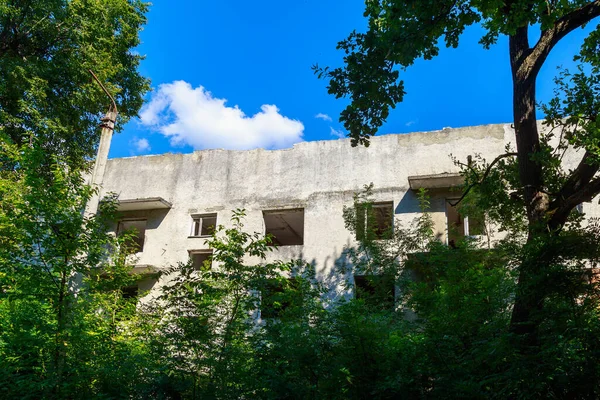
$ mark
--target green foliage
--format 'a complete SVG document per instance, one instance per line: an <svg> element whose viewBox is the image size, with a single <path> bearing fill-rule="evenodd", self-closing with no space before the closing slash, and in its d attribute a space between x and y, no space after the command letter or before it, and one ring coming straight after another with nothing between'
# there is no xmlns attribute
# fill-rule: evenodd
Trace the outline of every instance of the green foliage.
<svg viewBox="0 0 600 400"><path fill-rule="evenodd" d="M2 241L0 248L0 372L0 392L3 398L83 398L132 391L135 380L131 379L143 367L143 361L136 358L141 344L133 341L130 335L123 331L123 321L135 315L135 303L122 298L120 289L136 280L127 272L131 269L117 250L124 239L112 237L106 232L115 215L116 201L104 201L98 216L85 216L83 211L94 190L84 184L81 174L57 159L49 160L45 150L36 146L23 148L19 152L11 151L11 145L6 145L6 164L19 165L17 171L1 168L0 185L0 237ZM112 387L115 372L119 372L120 386ZM39 171L50 171L47 175Z"/></svg>
<svg viewBox="0 0 600 400"><path fill-rule="evenodd" d="M545 131L540 134L536 118L536 80L550 53L565 36L600 16L600 3L593 1L394 1L368 0L364 15L369 19L366 33L353 32L337 46L345 53L343 67L333 69L314 67L318 76L329 80L328 91L338 97L348 97L350 102L340 117L352 139L352 145L369 144L369 139L382 126L389 112L404 96L401 73L419 58L430 59L438 54L439 46L456 47L465 27L479 23L485 30L480 44L489 49L501 34L508 36L508 50L512 77L515 144L507 146L505 153L490 161L476 156L461 164L467 184L460 206L462 214L485 215L488 225L497 230L495 249L510 256L499 264L517 283L505 306L512 311L508 329L497 336L503 338L497 347L505 349L506 368L498 364L487 370L495 378L479 377L479 382L488 382L483 389L471 383L466 387L474 392L455 392L456 387L447 390L468 397L485 397L489 386L501 397L597 397L598 373L589 361L596 349L582 334L589 329L596 330L596 308L584 306L580 296L593 297L577 283L598 262L595 248L598 238L594 223L585 220L576 210L600 194L600 146L597 114L600 60L598 54L600 31L598 27L587 36L574 60L578 64L575 73L562 69L556 80L555 98L540 108L546 113ZM567 333L557 326L570 326L571 321L588 321ZM570 366L560 369L550 367L558 364ZM531 31L540 37L534 41L530 37ZM496 380L506 379L501 389ZM461 381L460 377L452 377L453 384ZM475 256L466 251L465 260ZM578 379L589 384L580 386ZM470 364L460 367L469 370Z"/></svg>
<svg viewBox="0 0 600 400"><path fill-rule="evenodd" d="M425 1L399 0L391 1L367 0L364 15L368 20L368 29L365 33L353 31L346 39L339 42L337 48L344 52L344 66L335 68L314 66L313 70L320 78L329 79L328 92L337 98L348 97L351 103L341 112L340 119L352 139L352 146L360 144L368 146L370 136L374 135L386 120L392 108L404 99L404 84L400 74L420 58L428 60L438 55L440 45L457 48L461 35L468 26L479 24L485 29L480 42L485 49L495 44L500 35L514 36L518 30L537 25L544 31L550 32L563 19L572 19L575 26L579 26L598 15L598 11L590 1L513 1L506 3L495 1L449 1L445 0ZM597 66L598 30L594 30L586 40L575 60Z"/></svg>
<svg viewBox="0 0 600 400"><path fill-rule="evenodd" d="M136 302L122 298L122 287L136 283L123 251L126 238L114 238L106 233L115 215L115 199L102 203L98 216L85 215L85 206L97 189L84 184L83 177L98 141L98 121L110 102L87 70L93 70L105 84L116 100L123 122L136 115L149 82L138 74L137 68L141 59L133 50L139 43L138 33L145 21L146 4L138 1L52 0L48 1L0 1L0 203L0 398L104 398L129 397L143 391L136 384L143 381L145 368L151 364L135 330L125 327L136 320Z"/></svg>
<svg viewBox="0 0 600 400"><path fill-rule="evenodd" d="M142 58L134 50L139 43L138 34L146 20L144 15L149 5L139 0L67 0L15 1L1 0L0 5L0 120L0 140L20 146L34 140L50 154L63 157L71 166L82 165L84 159L92 157L98 140L98 116L105 112L109 101L87 70L93 70L116 100L122 123L136 115L142 103L143 96L149 88L149 82L136 71Z"/></svg>
<svg viewBox="0 0 600 400"><path fill-rule="evenodd" d="M598 347L589 332L598 333L598 285L590 277L597 263L600 238L596 223L582 224L580 216L574 216L569 229L554 237L526 245L522 233L526 221L515 218L503 227L509 234L490 249L471 239L460 242L454 248L443 245L435 239L428 213L424 214L408 228L398 229L402 236L388 240L363 241L349 251L353 272L395 276L400 290L396 312L371 307L361 300L349 300L331 312L328 327L345 322L344 333L333 342L341 341L346 348L337 348L330 359L344 360L348 349L356 350L356 343L344 341L347 335L368 343L367 362L357 359L338 367L349 372L349 378L362 384L348 387L342 398L362 398L365 389L372 398L392 398L396 396L438 398L537 398L546 397L569 398L595 398L600 388L600 376L594 361ZM522 339L511 333L510 324L515 294L522 289L518 285L518 267L524 259L542 259L547 260L548 268L531 283L546 301L535 316L541 327L535 354L525 357L513 341ZM474 186L464 200L463 208L474 210L489 201L480 190L489 190L494 181L486 180L484 184ZM345 211L346 222L350 228L356 225L351 208ZM378 331L363 337L360 328L371 326ZM364 194L358 196L358 204L364 204L364 195L369 196L373 189L369 186ZM499 169L509 173L512 167L507 162ZM481 172L474 163L470 172L475 176ZM409 242L402 247L395 242L405 239ZM382 256L390 248L396 256ZM427 198L421 193L421 204L427 205ZM497 210L488 213L495 219Z"/></svg>
<svg viewBox="0 0 600 400"><path fill-rule="evenodd" d="M259 321L267 325L275 322L258 313L267 305L272 314L276 308L278 318L283 320L291 318L310 303L302 301L303 294L310 286L296 263L266 262L267 253L272 250L270 238L257 233L251 234L243 230L244 210L236 210L233 214L230 227L219 226L207 242L212 250L212 268L196 270L191 263L178 265L166 271L167 282L158 301L148 312L156 318L155 345L156 357L162 361L172 376L173 385L188 398L242 398L250 395L254 386L258 345L261 332ZM274 286L280 291L275 298L272 294ZM284 275L294 275L293 283ZM264 299L268 304L261 304L261 293Z"/></svg>
<svg viewBox="0 0 600 400"><path fill-rule="evenodd" d="M195 270L191 263L175 266L161 275L162 294L151 303L124 298L123 289L136 281L127 262L132 236L106 234L115 216L114 198L101 203L100 214L90 217L82 212L96 189L83 184L81 172L94 149L96 119L107 103L103 94L89 78L87 68L94 70L115 96L124 119L135 115L148 84L136 71L140 58L133 53L147 5L134 0L0 2L0 141L0 398L257 398L261 399L530 398L599 398L600 296L595 268L600 256L600 226L570 210L595 192L593 188L572 196L567 189L581 184L597 164L597 31L590 34L576 60L589 64L574 74L564 71L557 80L557 98L544 107L550 124L562 130L541 136L529 158L542 168L541 198L547 195L549 207L541 214L543 236L532 229L531 212L517 159L511 149L491 162L478 157L462 165L468 191L458 204L463 215L482 216L500 235L493 247L468 238L449 248L436 239L426 192L417 193L422 212L409 226L376 224L377 218L388 218L373 203L374 186L367 186L344 211L345 225L359 240L343 252L349 262L339 264L340 287L326 289L318 281L314 267L301 261L272 262L270 237L244 232L244 211L235 210L229 227L219 226L207 243L213 251L211 267ZM526 25L537 24L546 32L588 3L580 1L546 2L367 1L366 8L370 31L353 34L338 46L345 51L345 68L316 70L330 79L330 92L353 99L341 116L355 144L366 144L404 93L399 74L419 57L434 58L441 42L456 47L461 33L470 24L481 23L487 31L481 41L488 48L501 34L513 36ZM532 306L525 323L536 327L527 335L516 334L512 328L516 298ZM562 169L562 158L570 146L587 152L575 175ZM333 289L355 294L332 302ZM557 226L548 222L566 209L568 214ZM367 284L359 289L349 275L362 276ZM390 286L395 293L394 307L385 304ZM562 199L575 203L563 208Z"/></svg>
<svg viewBox="0 0 600 400"><path fill-rule="evenodd" d="M371 275L375 274L397 276L399 268L401 257L411 252L424 251L433 238L433 226L430 216L427 211L429 206L428 199L424 191L419 192L419 201L423 211L413 222L412 226L407 228L392 225L382 241L377 233L377 227L370 223L365 224L365 220L370 221L374 220L372 212L373 208L373 184L364 186L364 191L355 194L353 207L344 207L343 214L346 228L355 234L359 240L356 247L350 247L346 249L346 253L355 271L361 274ZM342 268L340 272L344 273L349 272Z"/></svg>

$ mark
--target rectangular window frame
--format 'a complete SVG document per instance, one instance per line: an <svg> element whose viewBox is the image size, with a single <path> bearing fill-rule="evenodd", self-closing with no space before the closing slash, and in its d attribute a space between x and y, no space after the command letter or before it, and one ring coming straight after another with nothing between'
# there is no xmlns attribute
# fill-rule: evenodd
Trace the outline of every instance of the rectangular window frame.
<svg viewBox="0 0 600 400"><path fill-rule="evenodd" d="M128 230L122 228L123 223L132 222L145 222L144 232L141 236L141 244L139 241L135 241L139 248L132 254L138 254L143 252L146 242L146 233L148 222L148 218L123 218L118 220L117 224L116 235L118 237L124 232Z"/></svg>
<svg viewBox="0 0 600 400"><path fill-rule="evenodd" d="M469 219L469 215L461 216L457 209L456 211L463 221L463 238L469 238L478 239L486 236L485 233L486 230L485 221L482 221L483 227L483 233L476 235L470 233ZM451 205L459 200L459 198L445 198L445 209L446 237L446 245L449 245L450 241L450 224L448 212L448 208L452 207L456 209L456 206Z"/></svg>
<svg viewBox="0 0 600 400"><path fill-rule="evenodd" d="M195 255L200 254L205 255L205 254L209 256L210 262L209 267L205 269L201 268L193 268L198 271L202 270L207 271L208 271L212 269L212 265L213 259L212 261L213 250L211 249L195 249L193 250L188 250L188 258L193 261L192 257Z"/></svg>
<svg viewBox="0 0 600 400"><path fill-rule="evenodd" d="M394 201L380 201L371 203L371 210L386 208L390 209L389 227L382 231L374 232L375 236L374 240L388 240L393 237L394 229ZM358 241L365 240L370 225L368 211L366 205L368 203L362 203L357 205L356 210L356 238Z"/></svg>
<svg viewBox="0 0 600 400"><path fill-rule="evenodd" d="M213 234L209 232L205 234L201 234L204 228L205 223L205 219L214 219L214 230L217 226L218 217L217 213L204 213L202 214L197 214L191 215L192 222L191 223L191 228L189 238L204 238L209 237Z"/></svg>
<svg viewBox="0 0 600 400"><path fill-rule="evenodd" d="M271 234L273 238L273 242L269 245L275 247L298 246L304 246L306 237L305 232L305 220L306 212L305 208L301 207L296 207L294 208L274 209L264 210L262 211L263 215L263 222L265 235ZM276 234L270 231L267 223L266 216L269 215L280 215L288 213L294 213L297 212L302 212L302 222L301 220L302 227L301 232L295 230L290 226L288 226L293 234L297 238L298 243L281 243L278 239Z"/></svg>

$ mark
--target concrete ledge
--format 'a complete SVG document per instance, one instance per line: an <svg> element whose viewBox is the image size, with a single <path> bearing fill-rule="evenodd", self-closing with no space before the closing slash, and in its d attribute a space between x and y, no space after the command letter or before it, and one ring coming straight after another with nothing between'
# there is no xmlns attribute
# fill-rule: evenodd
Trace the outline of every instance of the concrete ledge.
<svg viewBox="0 0 600 400"><path fill-rule="evenodd" d="M156 268L154 266L145 264L141 264L139 265L135 265L129 272L130 275L148 275L157 274L158 272Z"/></svg>
<svg viewBox="0 0 600 400"><path fill-rule="evenodd" d="M464 182L464 178L458 173L443 173L441 174L437 174L413 176L408 176L409 185L412 190L417 190L421 188L428 189L441 189L457 187L461 186Z"/></svg>
<svg viewBox="0 0 600 400"><path fill-rule="evenodd" d="M132 199L118 200L117 210L121 212L128 211L150 210L161 209L170 209L173 205L161 197L150 197L148 198L142 198Z"/></svg>

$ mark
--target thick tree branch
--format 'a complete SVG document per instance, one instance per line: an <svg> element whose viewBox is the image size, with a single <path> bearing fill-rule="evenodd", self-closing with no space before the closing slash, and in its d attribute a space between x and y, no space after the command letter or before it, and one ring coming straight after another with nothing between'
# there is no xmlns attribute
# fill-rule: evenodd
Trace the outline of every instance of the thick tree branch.
<svg viewBox="0 0 600 400"><path fill-rule="evenodd" d="M479 185L485 181L485 180L491 172L493 166L502 159L513 156L517 156L517 153L511 152L502 154L497 157L489 164L480 180L469 185L462 195L455 203L449 202L450 205L454 207L458 205L467 195L474 186Z"/></svg>
<svg viewBox="0 0 600 400"><path fill-rule="evenodd" d="M592 159L592 154L588 151L586 151L578 166L571 174L559 192L555 201L560 202L570 197L591 181L594 176L600 169L600 165Z"/></svg>
<svg viewBox="0 0 600 400"><path fill-rule="evenodd" d="M515 34L509 37L509 49L511 68L513 75L513 82L521 81L526 79L526 77L523 73L523 67L526 63L525 61L528 59L532 51L529 44L528 31L528 26L517 28Z"/></svg>
<svg viewBox="0 0 600 400"><path fill-rule="evenodd" d="M600 169L600 165L592 159L592 154L587 150L577 167L571 174L548 208L552 214L548 224L551 230L560 229L564 224L573 208L582 202L591 200L597 194L600 192L600 186L596 189L597 182L600 178L593 178Z"/></svg>
<svg viewBox="0 0 600 400"><path fill-rule="evenodd" d="M563 200L557 208L551 209L552 215L548 223L549 229L554 230L558 230L563 226L571 211L578 205L584 202L591 201L594 197L600 193L600 177L596 177L578 191L574 193L569 197Z"/></svg>
<svg viewBox="0 0 600 400"><path fill-rule="evenodd" d="M557 20L552 27L543 31L540 38L526 59L523 66L531 76L536 76L547 57L550 52L557 43L569 33L585 24L600 15L600 0L596 0L585 5L569 13Z"/></svg>

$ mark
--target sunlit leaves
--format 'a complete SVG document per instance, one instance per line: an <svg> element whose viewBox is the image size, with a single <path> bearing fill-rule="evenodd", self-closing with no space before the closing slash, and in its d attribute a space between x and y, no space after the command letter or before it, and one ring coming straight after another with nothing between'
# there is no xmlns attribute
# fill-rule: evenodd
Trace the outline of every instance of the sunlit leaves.
<svg viewBox="0 0 600 400"><path fill-rule="evenodd" d="M100 117L111 102L92 79L87 69L93 70L105 84L117 101L121 124L136 115L149 82L136 71L143 56L133 53L139 42L138 34L145 22L146 3L136 0L69 0L28 2L30 3L0 1L0 69L2 73L0 80L0 135L18 145L25 144L35 139L50 152L67 157L69 164L81 166L92 156L98 137L97 125Z"/></svg>
<svg viewBox="0 0 600 400"><path fill-rule="evenodd" d="M496 0L459 1L433 0L428 1L396 0L389 1L369 0L366 4L364 16L368 18L368 31L363 33L354 31L337 45L344 53L344 65L335 69L317 67L313 68L320 78L328 79L328 92L339 98L348 98L351 102L341 113L340 118L351 137L353 146L360 144L368 146L370 137L375 134L387 119L390 112L405 96L402 72L418 59L430 60L439 54L439 46L457 47L461 35L468 26L479 23L486 29L480 42L486 49L495 44L500 35L514 35L518 28L539 25L544 31L568 14L589 3L583 0L569 1L515 1L507 2ZM582 54L586 62L593 58L597 34L592 34L586 41Z"/></svg>

